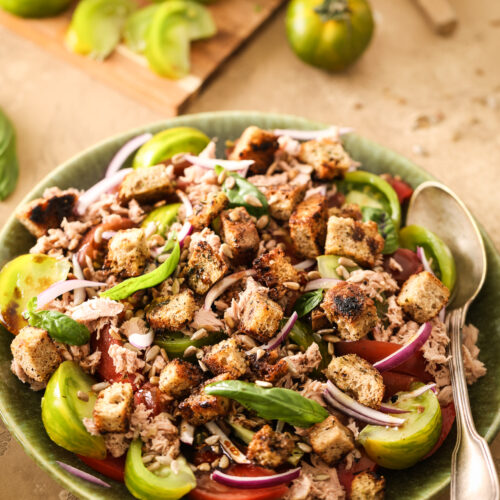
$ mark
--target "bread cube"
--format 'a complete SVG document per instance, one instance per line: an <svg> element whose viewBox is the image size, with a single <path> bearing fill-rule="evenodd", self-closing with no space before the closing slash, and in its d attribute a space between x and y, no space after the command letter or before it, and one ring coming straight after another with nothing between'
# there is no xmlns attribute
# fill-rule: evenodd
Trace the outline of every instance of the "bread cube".
<svg viewBox="0 0 500 500"><path fill-rule="evenodd" d="M182 328L188 323L192 321L197 308L192 290L187 289L177 294L162 298L159 302L146 309L146 318L150 326L154 329L178 330Z"/></svg>
<svg viewBox="0 0 500 500"><path fill-rule="evenodd" d="M264 192L269 205L270 215L277 220L288 221L296 207L303 200L306 189L306 185L300 185L284 184L277 186L273 186L263 189Z"/></svg>
<svg viewBox="0 0 500 500"><path fill-rule="evenodd" d="M362 213L359 206L356 204L351 203L347 203L339 207L329 207L328 212L329 217L331 216L335 216L343 218L349 218L353 219L357 221L362 221Z"/></svg>
<svg viewBox="0 0 500 500"><path fill-rule="evenodd" d="M248 363L245 354L234 338L230 338L212 346L208 346L204 348L205 353L202 359L203 362L215 376L224 373L229 373L232 379L237 379L245 374L248 368Z"/></svg>
<svg viewBox="0 0 500 500"><path fill-rule="evenodd" d="M114 235L109 242L108 247L108 253L105 262L105 266L109 268L113 274L123 277L133 277L141 275L146 265L149 256L149 252L144 231L143 229L137 228L121 230Z"/></svg>
<svg viewBox="0 0 500 500"><path fill-rule="evenodd" d="M176 399L186 396L196 387L202 382L202 372L198 367L187 361L176 359L172 359L163 369L160 375L159 388L162 392Z"/></svg>
<svg viewBox="0 0 500 500"><path fill-rule="evenodd" d="M194 204L193 209L193 215L189 217L188 221L192 224L195 231L199 231L204 228L209 226L212 222L228 205L229 201L226 194L221 191L213 193L213 192L209 194L206 200Z"/></svg>
<svg viewBox="0 0 500 500"><path fill-rule="evenodd" d="M383 500L385 496L385 492L386 480L382 475L374 471L362 471L361 473L355 474L351 485L351 494L350 496L351 500Z"/></svg>
<svg viewBox="0 0 500 500"><path fill-rule="evenodd" d="M121 202L127 202L133 199L140 203L154 203L161 200L164 200L174 193L174 186L171 175L165 165L157 165L149 167L137 169L128 174L124 179L120 187L118 197Z"/></svg>
<svg viewBox="0 0 500 500"><path fill-rule="evenodd" d="M259 465L264 467L275 468L285 463L292 453L294 448L294 442L288 434L275 432L269 425L264 425L253 437L248 446L247 457Z"/></svg>
<svg viewBox="0 0 500 500"><path fill-rule="evenodd" d="M93 414L94 422L97 428L101 432L126 432L128 429L129 420L131 412L133 397L132 385L129 383L116 382L99 393L94 407Z"/></svg>
<svg viewBox="0 0 500 500"><path fill-rule="evenodd" d="M257 253L259 246L260 238L254 221L243 206L222 212L221 218L221 230L222 240L230 247L232 254L232 261L240 264L249 262Z"/></svg>

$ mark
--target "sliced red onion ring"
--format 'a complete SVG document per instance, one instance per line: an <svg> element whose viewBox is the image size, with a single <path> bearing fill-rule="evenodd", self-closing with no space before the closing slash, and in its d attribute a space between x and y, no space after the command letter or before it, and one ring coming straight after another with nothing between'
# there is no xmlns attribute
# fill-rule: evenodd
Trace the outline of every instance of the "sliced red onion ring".
<svg viewBox="0 0 500 500"><path fill-rule="evenodd" d="M215 470L211 475L211 479L227 486L244 489L255 489L269 487L290 482L299 477L301 472L301 467L295 469L289 470L283 473L267 476L247 477L235 476L227 474L219 470Z"/></svg>
<svg viewBox="0 0 500 500"><path fill-rule="evenodd" d="M421 326L417 332L409 341L409 342L393 353L385 358L376 362L372 365L379 371L382 372L390 370L398 366L407 360L421 348L429 338L432 330L432 326L430 322L426 322Z"/></svg>
<svg viewBox="0 0 500 500"><path fill-rule="evenodd" d="M351 410L366 418L371 418L372 420L382 422L378 425L397 426L402 425L405 420L400 418L393 417L363 405L344 393L330 381L327 382L327 390L332 398L346 408Z"/></svg>
<svg viewBox="0 0 500 500"><path fill-rule="evenodd" d="M146 334L141 334L135 333L131 334L128 338L129 343L138 349L143 350L150 346L154 340L154 331L150 331Z"/></svg>
<svg viewBox="0 0 500 500"><path fill-rule="evenodd" d="M315 260L311 259L307 259L303 261L298 263L293 266L296 270L304 270L309 268L313 266L316 262Z"/></svg>
<svg viewBox="0 0 500 500"><path fill-rule="evenodd" d="M81 280L85 280L83 272L78 260L78 255L77 253L72 256L73 272L77 279ZM73 305L79 305L84 302L87 296L84 288L79 288L74 290Z"/></svg>
<svg viewBox="0 0 500 500"><path fill-rule="evenodd" d="M64 280L56 282L37 296L37 308L41 308L56 298L65 293L76 289L98 287L106 286L106 283L78 279L76 280Z"/></svg>
<svg viewBox="0 0 500 500"><path fill-rule="evenodd" d="M194 437L195 427L183 419L181 422L180 427L180 441L184 443L189 445L193 445L194 439Z"/></svg>
<svg viewBox="0 0 500 500"><path fill-rule="evenodd" d="M255 270L250 269L238 272L224 278L215 284L209 291L206 296L204 305L204 309L209 310L216 299L227 289L235 283L243 278L252 276L256 274Z"/></svg>
<svg viewBox="0 0 500 500"><path fill-rule="evenodd" d="M399 396L399 399L412 399L420 396L429 390L433 390L433 393L436 387L436 383L432 383L425 385L408 393L402 394L404 395Z"/></svg>
<svg viewBox="0 0 500 500"><path fill-rule="evenodd" d="M72 466L63 462L57 461L56 462L59 466L74 476L84 480L103 487L110 488L111 485L92 475L79 469Z"/></svg>
<svg viewBox="0 0 500 500"><path fill-rule="evenodd" d="M217 166L220 166L229 171L239 171L245 169L254 164L254 160L225 160L210 158L206 158L198 156L190 155L189 154L184 156L184 159L190 163L208 169L213 169Z"/></svg>
<svg viewBox="0 0 500 500"><path fill-rule="evenodd" d="M265 344L260 346L261 349L268 350L272 350L282 343L286 338L290 332L298 318L298 314L294 311L282 329L276 337Z"/></svg>
<svg viewBox="0 0 500 500"><path fill-rule="evenodd" d="M193 207L191 202L187 196L183 191L177 189L176 193L177 195L181 200L184 206L185 212L185 216L186 218L191 216L192 214L193 216Z"/></svg>
<svg viewBox="0 0 500 500"><path fill-rule="evenodd" d="M103 179L87 190L84 194L79 197L76 207L76 213L81 216L85 213L86 209L101 196L105 193L119 185L128 174L134 170L130 168L120 170L111 176Z"/></svg>
<svg viewBox="0 0 500 500"><path fill-rule="evenodd" d="M310 140L319 139L327 137L331 137L337 139L341 136L348 133L353 132L354 129L349 127L342 127L332 126L325 129L312 131L310 130L279 129L273 130L274 135L281 136L287 136L297 140Z"/></svg>
<svg viewBox="0 0 500 500"><path fill-rule="evenodd" d="M320 185L322 186L315 187L307 190L305 194L304 199L305 200L309 198L314 195L319 194L326 197L327 193L327 189L326 185Z"/></svg>
<svg viewBox="0 0 500 500"><path fill-rule="evenodd" d="M247 464L251 463L249 459L236 447L220 427L214 422L209 422L204 425L212 434L219 436L219 442L226 452L231 458L234 462L241 464Z"/></svg>
<svg viewBox="0 0 500 500"><path fill-rule="evenodd" d="M304 288L304 291L308 291L320 289L327 289L331 288L336 284L343 280L332 278L321 278L315 280L309 281Z"/></svg>
<svg viewBox="0 0 500 500"><path fill-rule="evenodd" d="M131 154L148 141L154 136L150 133L146 133L135 137L123 145L118 151L112 159L107 169L105 174L105 178L110 177L120 169Z"/></svg>
<svg viewBox="0 0 500 500"><path fill-rule="evenodd" d="M434 275L436 275L435 274L431 267L429 262L426 257L424 248L419 246L416 250L417 255L421 261L425 271L427 271Z"/></svg>
<svg viewBox="0 0 500 500"><path fill-rule="evenodd" d="M395 414L400 414L409 413L409 411L403 410L387 405L382 404L381 406L380 404L379 410L384 413Z"/></svg>
<svg viewBox="0 0 500 500"><path fill-rule="evenodd" d="M211 140L207 146L199 153L199 157L206 159L214 159L216 155L216 144L214 140Z"/></svg>
<svg viewBox="0 0 500 500"><path fill-rule="evenodd" d="M185 239L188 236L192 233L193 229L193 227L191 223L187 222L185 222L180 231L178 235L178 241L180 246L182 247Z"/></svg>

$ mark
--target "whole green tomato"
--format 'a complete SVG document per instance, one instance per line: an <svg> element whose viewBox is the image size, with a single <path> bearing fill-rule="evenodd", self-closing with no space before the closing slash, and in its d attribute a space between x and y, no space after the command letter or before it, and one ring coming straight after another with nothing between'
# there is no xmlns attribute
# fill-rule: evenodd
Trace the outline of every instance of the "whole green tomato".
<svg viewBox="0 0 500 500"><path fill-rule="evenodd" d="M72 2L72 0L0 0L0 8L19 16L24 17L33 17L33 18L54 16L67 8Z"/></svg>
<svg viewBox="0 0 500 500"><path fill-rule="evenodd" d="M286 27L288 40L295 53L306 63L331 71L339 71L343 70L356 61L368 46L374 30L374 23L371 9L366 0L292 0L289 4L286 17Z"/></svg>

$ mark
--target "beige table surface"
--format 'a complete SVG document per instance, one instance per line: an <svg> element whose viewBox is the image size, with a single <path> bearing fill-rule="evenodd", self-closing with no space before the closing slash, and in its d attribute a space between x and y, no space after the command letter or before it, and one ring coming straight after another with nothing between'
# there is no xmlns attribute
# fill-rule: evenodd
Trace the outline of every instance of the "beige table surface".
<svg viewBox="0 0 500 500"><path fill-rule="evenodd" d="M496 0L452 0L460 19L460 25L453 37L446 39L435 36L409 0L373 0L377 25L374 41L361 62L344 75L332 76L304 65L293 56L286 43L282 12L271 22L234 58L222 69L201 95L192 102L186 112L240 109L291 113L331 123L353 126L358 132L406 155L430 171L453 188L468 204L500 248L499 191L500 187L500 3ZM32 186L57 165L79 151L113 134L163 118L161 110L152 110L126 98L0 27L0 106L6 110L16 124L19 137L19 153L22 172L18 189L9 200L0 204L0 226ZM46 500L71 498L26 456L4 428L0 428L0 498ZM497 464L500 459L500 441L498 437L493 446ZM432 122L430 127L422 127L423 122Z"/></svg>

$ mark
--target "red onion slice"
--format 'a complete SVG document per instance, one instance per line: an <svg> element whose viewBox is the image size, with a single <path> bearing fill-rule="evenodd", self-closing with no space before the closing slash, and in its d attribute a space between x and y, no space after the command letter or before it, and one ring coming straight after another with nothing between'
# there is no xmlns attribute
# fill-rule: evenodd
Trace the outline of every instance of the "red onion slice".
<svg viewBox="0 0 500 500"><path fill-rule="evenodd" d="M37 296L37 306L38 310L56 298L65 293L77 289L99 287L106 286L106 283L78 279L76 280L63 280L55 283L45 290Z"/></svg>
<svg viewBox="0 0 500 500"><path fill-rule="evenodd" d="M177 237L178 237L178 241L180 246L182 247L185 239L188 236L192 233L193 229L193 227L191 223L187 222L185 222L180 231Z"/></svg>
<svg viewBox="0 0 500 500"><path fill-rule="evenodd" d="M242 279L246 277L254 276L256 273L256 271L251 269L238 272L224 278L215 284L209 291L206 296L204 305L204 309L209 310L214 302L224 291L237 282Z"/></svg>
<svg viewBox="0 0 500 500"><path fill-rule="evenodd" d="M425 271L427 271L434 275L436 275L435 274L431 267L429 262L426 257L424 248L419 246L416 250L417 255L421 261Z"/></svg>
<svg viewBox="0 0 500 500"><path fill-rule="evenodd" d="M385 358L376 362L372 365L379 371L382 372L390 370L398 366L407 360L421 348L429 338L432 330L432 326L430 322L426 322L421 326L417 332L409 341L409 342L393 353Z"/></svg>
<svg viewBox="0 0 500 500"><path fill-rule="evenodd" d="M310 281L309 281L304 288L305 292L320 289L327 289L331 288L336 284L342 281L334 278L322 278Z"/></svg>
<svg viewBox="0 0 500 500"><path fill-rule="evenodd" d="M73 274L75 275L77 279L81 280L85 280L84 274L82 269L78 260L78 255L76 252L72 257L73 270ZM87 296L85 289L79 288L74 290L73 299L73 305L79 305L84 302Z"/></svg>
<svg viewBox="0 0 500 500"><path fill-rule="evenodd" d="M148 141L154 136L150 133L146 133L135 137L123 145L118 151L112 159L107 169L105 174L105 178L110 177L120 169L131 154Z"/></svg>
<svg viewBox="0 0 500 500"><path fill-rule="evenodd" d="M103 487L110 488L111 485L92 475L79 469L72 466L63 462L57 461L56 462L60 467L76 477L92 483Z"/></svg>
<svg viewBox="0 0 500 500"><path fill-rule="evenodd" d="M325 129L312 131L310 130L278 129L273 130L274 135L281 136L287 136L297 140L306 140L304 141L330 137L338 140L339 137L345 134L353 132L354 129L349 127L342 127L332 126Z"/></svg>
<svg viewBox="0 0 500 500"><path fill-rule="evenodd" d="M199 157L206 159L214 159L216 156L216 144L214 140L211 140L207 146L199 153Z"/></svg>
<svg viewBox="0 0 500 500"><path fill-rule="evenodd" d="M227 486L236 488L247 489L255 489L269 487L287 483L296 479L300 476L301 467L281 473L268 476L247 477L235 476L227 474L219 470L215 470L211 475L211 479Z"/></svg>
<svg viewBox="0 0 500 500"><path fill-rule="evenodd" d="M184 159L190 163L208 169L213 169L217 166L220 166L229 171L239 171L245 169L254 164L254 160L224 160L211 158L207 158L188 154L184 156Z"/></svg>
<svg viewBox="0 0 500 500"><path fill-rule="evenodd" d="M194 439L194 437L195 427L183 419L181 422L180 427L180 441L184 443L189 445L193 445Z"/></svg>
<svg viewBox="0 0 500 500"><path fill-rule="evenodd" d="M298 314L294 311L278 335L273 339L272 339L267 343L260 346L261 349L268 350L272 350L282 343L286 338L290 332L298 318Z"/></svg>
<svg viewBox="0 0 500 500"><path fill-rule="evenodd" d="M387 405L381 404L379 410L384 413L395 414L400 414L409 413L409 411L403 410Z"/></svg>
<svg viewBox="0 0 500 500"><path fill-rule="evenodd" d="M436 383L431 383L426 385L425 385L416 389L415 390L408 393L402 394L404 395L399 396L399 399L403 399L403 400L416 398L420 396L429 390L431 390L435 393Z"/></svg>
<svg viewBox="0 0 500 500"><path fill-rule="evenodd" d="M131 334L128 338L129 343L138 349L143 350L150 346L154 340L154 331L150 331L146 334L141 334L135 333Z"/></svg>
<svg viewBox="0 0 500 500"><path fill-rule="evenodd" d="M303 261L298 263L293 266L296 270L305 270L313 266L316 262L314 259L307 259Z"/></svg>
<svg viewBox="0 0 500 500"><path fill-rule="evenodd" d="M177 189L176 193L184 205L185 215L186 218L192 216L193 214L193 207L191 202L187 196L183 191Z"/></svg>
<svg viewBox="0 0 500 500"><path fill-rule="evenodd" d="M235 462L241 464L247 464L251 463L249 459L236 447L220 427L214 422L209 422L204 425L212 434L219 436L219 442L226 452L231 458Z"/></svg>
<svg viewBox="0 0 500 500"><path fill-rule="evenodd" d="M364 417L372 419L372 420L382 422L378 425L397 426L402 425L405 420L400 418L393 417L363 405L344 393L330 381L327 382L327 390L332 398L346 408L355 412Z"/></svg>
<svg viewBox="0 0 500 500"><path fill-rule="evenodd" d="M84 194L79 197L76 207L76 213L81 216L83 215L88 207L105 193L119 185L127 175L134 170L130 168L120 170L111 176L103 179L87 190Z"/></svg>

